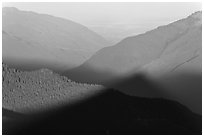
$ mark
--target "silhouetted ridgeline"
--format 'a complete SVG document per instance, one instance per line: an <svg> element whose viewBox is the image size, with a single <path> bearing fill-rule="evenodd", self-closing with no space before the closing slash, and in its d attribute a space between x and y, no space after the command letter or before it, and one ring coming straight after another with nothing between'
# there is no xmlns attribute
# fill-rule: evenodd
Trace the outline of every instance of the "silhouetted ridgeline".
<svg viewBox="0 0 204 137"><path fill-rule="evenodd" d="M7 65L3 64L3 84L2 88L3 96L3 134L201 134L201 116L191 112L190 110L177 102L161 99L155 99L141 98L127 95L112 89L106 89L101 86L76 83L47 69L42 69L37 71L25 72L19 71L15 69L8 68ZM147 90L156 90L153 85L145 81L141 80L140 84L150 88ZM42 111L34 111L36 110L44 110Z"/></svg>

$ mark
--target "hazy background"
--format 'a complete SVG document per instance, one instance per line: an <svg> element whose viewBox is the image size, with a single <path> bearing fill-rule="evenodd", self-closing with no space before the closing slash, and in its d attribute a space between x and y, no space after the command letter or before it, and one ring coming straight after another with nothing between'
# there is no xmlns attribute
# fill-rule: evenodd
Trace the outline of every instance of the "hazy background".
<svg viewBox="0 0 204 137"><path fill-rule="evenodd" d="M120 2L116 3L112 2L103 2L105 3L97 2L96 3L90 2L83 2L85 3L80 2L76 3L72 2L68 3L61 2L52 2L48 3L44 2L32 2L24 3L20 2L16 3L15 2L9 3L3 3L3 7L15 7L21 10L34 11L34 12L43 13L65 18L79 23L88 27L94 31L98 33L113 43L115 43L128 36L139 34L155 28L161 25L164 25L177 20L185 17L196 11L201 10L201 3L177 3L179 2L170 3L164 2L166 3L137 3L127 2L129 3Z"/></svg>

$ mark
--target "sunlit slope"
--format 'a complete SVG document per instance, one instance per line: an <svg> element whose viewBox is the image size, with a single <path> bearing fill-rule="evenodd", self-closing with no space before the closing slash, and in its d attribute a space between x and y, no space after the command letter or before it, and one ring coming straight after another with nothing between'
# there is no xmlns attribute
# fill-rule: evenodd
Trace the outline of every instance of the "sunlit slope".
<svg viewBox="0 0 204 137"><path fill-rule="evenodd" d="M168 25L159 27L151 31L133 37L129 37L123 40L119 43L113 46L104 48L100 50L81 66L65 73L72 79L77 81L103 84L107 86L113 86L128 94L145 97L163 97L176 100L190 108L197 113L201 113L202 89L202 81L201 77L202 69L202 12L197 12L184 19L179 20ZM137 75L139 74L145 75L151 81L153 81L163 88L164 88L164 92L160 96L149 90L144 92L138 82ZM117 84L118 80L120 84Z"/></svg>
<svg viewBox="0 0 204 137"><path fill-rule="evenodd" d="M193 54L197 54L201 48L201 30L202 26L201 21L201 12L197 12L186 18L175 22L168 25L159 27L156 29L137 36L129 37L123 40L119 43L113 46L104 48L95 54L87 61L80 67L77 69L84 68L89 68L93 69L97 71L104 71L116 74L117 75L121 75L133 71L138 70L142 67L159 59L170 58L167 56L174 56L175 58L171 62L167 62L167 64L172 65L172 63L179 62L177 57L172 54L183 56L179 61L184 61L184 60L193 56ZM191 52L192 54L187 54Z"/></svg>
<svg viewBox="0 0 204 137"><path fill-rule="evenodd" d="M34 71L20 71L16 69L10 68L7 65L3 64L2 70L2 107L6 109L18 112L27 113L39 111L44 111L48 109L53 109L74 103L79 102L87 98L96 94L104 88L98 85L77 83L65 77L59 75L50 70L46 69L42 69Z"/></svg>

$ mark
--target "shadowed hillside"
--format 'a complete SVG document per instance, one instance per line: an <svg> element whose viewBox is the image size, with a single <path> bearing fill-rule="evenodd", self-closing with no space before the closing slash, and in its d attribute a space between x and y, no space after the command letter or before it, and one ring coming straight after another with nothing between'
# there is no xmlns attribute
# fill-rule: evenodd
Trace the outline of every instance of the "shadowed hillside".
<svg viewBox="0 0 204 137"><path fill-rule="evenodd" d="M2 91L3 100L2 104L3 108L3 134L88 134L153 134L201 134L201 116L193 113L190 110L179 103L172 101L161 99L152 99L136 97L124 94L116 90L103 88L102 86L84 84L76 83L47 69L42 69L37 71L25 72L9 68L7 65L3 64ZM162 92L160 88L150 81L148 81L142 76L135 77L138 84L148 88L147 90L157 92ZM137 91L144 90L140 86Z"/></svg>

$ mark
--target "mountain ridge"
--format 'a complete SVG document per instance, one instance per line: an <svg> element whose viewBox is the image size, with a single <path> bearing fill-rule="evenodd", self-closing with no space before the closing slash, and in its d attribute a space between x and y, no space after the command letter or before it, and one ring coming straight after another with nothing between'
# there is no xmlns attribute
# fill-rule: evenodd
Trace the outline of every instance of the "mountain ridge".
<svg viewBox="0 0 204 137"><path fill-rule="evenodd" d="M202 51L202 26L201 22L202 18L201 16L202 12L197 12L185 18L172 23L168 25L158 27L155 29L142 34L126 38L117 44L112 46L101 49L88 60L80 66L64 73L66 75L75 81L95 83L112 87L116 83L116 88L124 92L136 96L141 94L134 91L138 87L133 78L132 85L126 83L125 87L118 86L117 81L124 81L141 73L165 88L168 94L171 94L184 104L185 104L195 111L201 113L201 97L200 99L201 91L201 86L200 77L202 70ZM184 85L185 80L189 84ZM181 78L186 76L186 80ZM169 81L177 81L177 83L171 82ZM192 97L191 101L188 100ZM145 96L150 96L146 94Z"/></svg>

